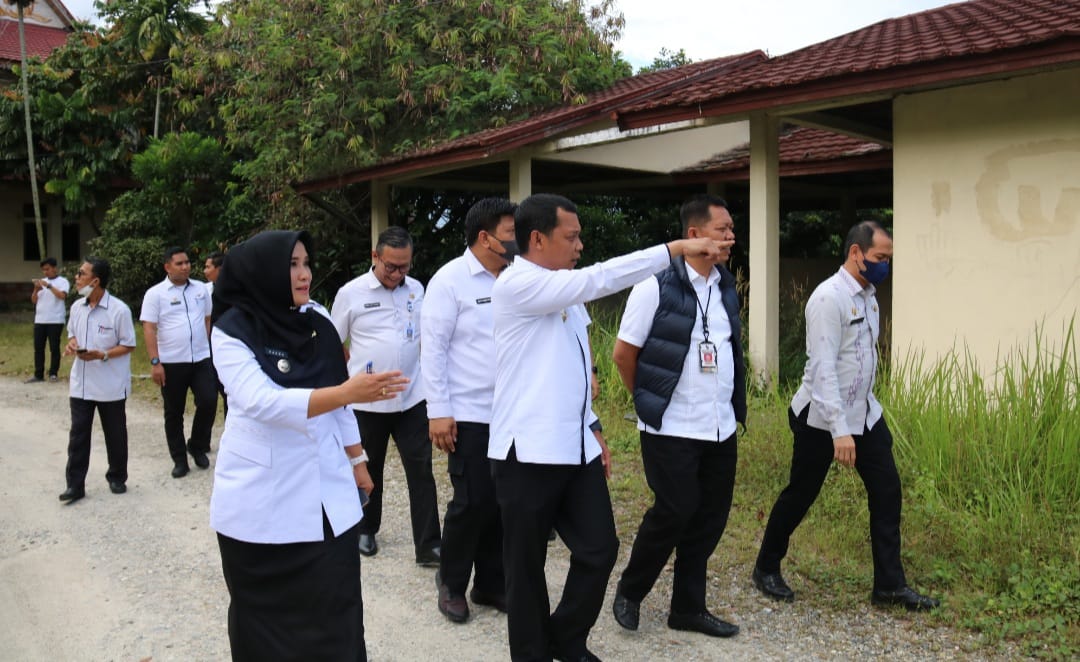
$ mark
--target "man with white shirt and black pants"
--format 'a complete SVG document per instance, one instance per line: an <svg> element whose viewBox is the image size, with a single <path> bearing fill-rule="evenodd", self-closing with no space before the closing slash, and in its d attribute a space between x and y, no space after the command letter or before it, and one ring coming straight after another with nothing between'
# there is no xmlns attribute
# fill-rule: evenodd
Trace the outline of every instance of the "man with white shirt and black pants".
<svg viewBox="0 0 1080 662"><path fill-rule="evenodd" d="M601 609L608 579L617 557L618 541L605 477L610 474L610 454L600 433L589 429L597 418L590 405L591 360L584 303L622 290L669 266L671 258L683 255L719 258L720 247L710 239L680 240L616 258L579 270L574 269L582 250L581 227L574 204L561 196L540 193L523 200L515 214L515 233L521 254L495 283L492 294L496 358L496 380L489 451L503 525L510 653L513 660L597 660L586 646L588 635ZM551 614L544 568L549 532L554 527L571 552L570 568L559 605Z"/></svg>
<svg viewBox="0 0 1080 662"><path fill-rule="evenodd" d="M793 398L787 417L794 437L790 479L771 511L752 576L755 586L767 597L791 602L795 595L782 577L780 565L788 550L789 539L817 497L833 461L858 472L866 488L870 518L870 536L874 573L871 603L884 605L899 604L912 611L934 609L940 602L916 592L907 585L900 554L901 485L892 451L893 440L873 390L878 364L879 311L874 289L888 274L894 246L888 233L879 224L866 220L850 229L844 244L845 261L837 273L816 287L806 305L806 344L808 357L801 386Z"/></svg>
<svg viewBox="0 0 1080 662"><path fill-rule="evenodd" d="M444 519L440 566L437 578L439 611L453 622L465 622L470 614L465 595L475 565L472 602L505 610L505 580L502 556L502 529L487 452L495 376L490 364L495 354L492 321L491 289L516 252L513 215L517 206L503 198L485 198L469 209L465 222L467 248L463 255L444 265L429 281L422 313L421 373L427 405L431 443L448 454L448 470L454 491Z"/></svg>
<svg viewBox="0 0 1080 662"><path fill-rule="evenodd" d="M440 538L436 488L432 467L432 450L428 432L428 417L420 376L421 309L425 288L416 280L406 275L412 262L413 244L407 230L401 227L390 227L379 235L372 253L373 265L369 271L346 284L337 293L331 311L331 318L342 342L347 344L349 374L400 370L409 380L406 390L393 400L353 405L365 449L369 456L368 469L375 486L359 527L359 551L368 557L376 554L379 548L375 537L381 526L384 468L389 439L392 434L402 461L407 483L416 562L423 567L438 567Z"/></svg>
<svg viewBox="0 0 1080 662"><path fill-rule="evenodd" d="M130 308L106 290L110 277L110 267L107 261L90 258L78 270L75 281L81 298L72 305L68 328L68 340L64 354L75 357L69 381L71 420L67 464L65 472L67 488L58 498L64 502L71 503L85 497L85 478L89 467L91 447L91 436L95 409L99 415L107 452L108 468L106 476L111 492L118 495L126 492L128 445L126 421L126 401L131 385L130 354L137 343Z"/></svg>
<svg viewBox="0 0 1080 662"><path fill-rule="evenodd" d="M638 630L640 602L648 595L672 553L676 553L668 626L725 638L737 634L739 628L712 615L705 605L707 564L725 529L732 500L737 458L736 424L746 419L745 368L740 337L739 300L734 277L724 266L734 242L734 224L723 199L702 194L687 201L680 210L684 236L713 238L724 247L718 260L696 257L673 259L670 267L634 287L628 299L612 357L624 383L634 396L645 476L656 500L645 514L616 592L612 610L618 623L628 630Z"/></svg>
<svg viewBox="0 0 1080 662"><path fill-rule="evenodd" d="M165 436L173 463L172 477L184 477L189 471L187 456L189 452L198 468L208 468L212 426L216 416L217 399L216 380L211 361L209 339L212 304L206 283L189 279L191 264L185 249L171 246L164 252L163 263L167 276L163 281L147 290L140 315L151 366L151 378L162 390ZM195 408L190 437L186 444L184 437L184 414L188 390L193 393Z"/></svg>
<svg viewBox="0 0 1080 662"><path fill-rule="evenodd" d="M49 257L39 263L44 278L35 280L31 300L35 307L34 332L34 374L26 383L43 382L45 377L44 357L46 341L48 341L50 356L48 375L49 381L57 382L60 362L60 338L66 317L65 301L69 291L69 281L57 273L57 262L55 258Z"/></svg>

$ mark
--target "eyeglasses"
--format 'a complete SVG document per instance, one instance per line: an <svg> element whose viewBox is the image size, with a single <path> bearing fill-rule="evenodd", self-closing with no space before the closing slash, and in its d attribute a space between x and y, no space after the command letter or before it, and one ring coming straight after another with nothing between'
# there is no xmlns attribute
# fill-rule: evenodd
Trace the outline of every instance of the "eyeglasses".
<svg viewBox="0 0 1080 662"><path fill-rule="evenodd" d="M387 274L402 273L407 273L411 267L411 263L407 263L403 265L393 264L385 261L380 258L379 259Z"/></svg>

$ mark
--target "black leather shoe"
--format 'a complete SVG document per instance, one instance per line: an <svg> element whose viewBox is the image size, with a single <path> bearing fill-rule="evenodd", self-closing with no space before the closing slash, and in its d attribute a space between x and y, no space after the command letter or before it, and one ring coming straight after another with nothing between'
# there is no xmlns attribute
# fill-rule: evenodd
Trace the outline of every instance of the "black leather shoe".
<svg viewBox="0 0 1080 662"><path fill-rule="evenodd" d="M27 384L40 383L44 382L44 379L40 377L32 377L26 380L22 383Z"/></svg>
<svg viewBox="0 0 1080 662"><path fill-rule="evenodd" d="M791 588L788 586L780 573L766 573L755 567L752 574L752 579L755 587L765 596L773 599L788 602L794 601L795 595Z"/></svg>
<svg viewBox="0 0 1080 662"><path fill-rule="evenodd" d="M180 478L186 476L189 472L189 466L186 464L176 464L171 473L172 478Z"/></svg>
<svg viewBox="0 0 1080 662"><path fill-rule="evenodd" d="M469 598L475 605L488 606L492 607L503 613L507 613L507 607L505 594L499 593L489 593L481 591L474 587L470 593Z"/></svg>
<svg viewBox="0 0 1080 662"><path fill-rule="evenodd" d="M83 487L77 488L68 487L64 492L59 495L59 501L73 503L73 502L83 498L85 495L85 491Z"/></svg>
<svg viewBox="0 0 1080 662"><path fill-rule="evenodd" d="M437 570L435 577L436 585L438 589L438 609L449 621L456 623L463 623L469 618L469 608L464 596L459 594L455 594L450 591L449 587L442 583L440 574Z"/></svg>
<svg viewBox="0 0 1080 662"><path fill-rule="evenodd" d="M359 536L359 551L361 555L372 557L378 552L378 546L374 534L361 533Z"/></svg>
<svg viewBox="0 0 1080 662"><path fill-rule="evenodd" d="M122 494L127 491L126 484L122 482L116 481L109 481L109 485L110 491L114 494Z"/></svg>
<svg viewBox="0 0 1080 662"><path fill-rule="evenodd" d="M668 627L676 630L693 631L716 637L732 637L739 632L738 626L719 619L707 611L703 611L695 614L682 614L670 613L668 619Z"/></svg>
<svg viewBox="0 0 1080 662"><path fill-rule="evenodd" d="M422 567L433 568L439 567L441 558L440 547L435 547L431 549L417 554L416 559L416 564Z"/></svg>
<svg viewBox="0 0 1080 662"><path fill-rule="evenodd" d="M617 588L613 603L613 610L614 618L620 626L628 630L635 631L639 628L639 615L640 603L630 600L622 594L620 589Z"/></svg>
<svg viewBox="0 0 1080 662"><path fill-rule="evenodd" d="M906 586L894 591L872 591L871 600L872 604L881 606L896 605L902 605L909 611L926 611L934 609L940 606L940 601L920 594Z"/></svg>
<svg viewBox="0 0 1080 662"><path fill-rule="evenodd" d="M208 457L206 453L201 451L192 451L191 454L193 458L195 464L199 469L204 469L208 468L210 463Z"/></svg>
<svg viewBox="0 0 1080 662"><path fill-rule="evenodd" d="M601 662L601 659L590 651L585 648L582 653L569 655L561 654L556 654L553 656L556 661L561 662Z"/></svg>

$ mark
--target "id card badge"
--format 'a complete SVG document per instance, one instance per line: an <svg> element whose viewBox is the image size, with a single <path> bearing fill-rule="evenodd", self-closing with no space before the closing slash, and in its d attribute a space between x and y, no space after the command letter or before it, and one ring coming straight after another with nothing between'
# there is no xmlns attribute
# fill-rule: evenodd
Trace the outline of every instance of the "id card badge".
<svg viewBox="0 0 1080 662"><path fill-rule="evenodd" d="M414 329L412 322L410 321L405 329L405 334L404 332L406 342L412 342L415 336Z"/></svg>
<svg viewBox="0 0 1080 662"><path fill-rule="evenodd" d="M701 342L699 345L699 364L701 372L706 373L713 373L717 372L717 359L716 348L714 344L710 342Z"/></svg>

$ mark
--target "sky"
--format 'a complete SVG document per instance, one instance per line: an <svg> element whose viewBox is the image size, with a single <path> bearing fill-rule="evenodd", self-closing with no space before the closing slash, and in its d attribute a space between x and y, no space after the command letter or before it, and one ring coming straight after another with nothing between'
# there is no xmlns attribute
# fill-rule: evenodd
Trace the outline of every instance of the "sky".
<svg viewBox="0 0 1080 662"><path fill-rule="evenodd" d="M951 3L947 0L616 0L616 9L624 14L626 24L618 48L635 69L651 63L663 47L676 53L680 48L694 61L742 53L760 49L774 57L866 26L884 19L900 16ZM63 0L75 18L94 20L93 0Z"/></svg>

